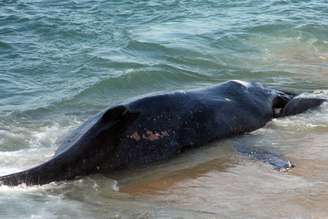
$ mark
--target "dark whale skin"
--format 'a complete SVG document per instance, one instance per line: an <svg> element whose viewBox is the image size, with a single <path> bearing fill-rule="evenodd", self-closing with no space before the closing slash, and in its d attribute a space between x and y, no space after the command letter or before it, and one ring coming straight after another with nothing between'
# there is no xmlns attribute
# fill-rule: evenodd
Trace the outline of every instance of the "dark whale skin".
<svg viewBox="0 0 328 219"><path fill-rule="evenodd" d="M66 141L60 146L53 158L38 166L24 171L0 177L1 184L14 185L24 183L28 185L40 185L61 180L70 180L80 176L84 176L97 173L105 173L126 168L133 168L148 165L152 163L169 159L186 150L204 145L210 142L252 131L262 127L274 117L275 107L282 108L294 95L265 87L258 82L230 81L218 85L184 92L180 91L146 97L124 104L110 108L90 119L84 124Z"/></svg>
<svg viewBox="0 0 328 219"><path fill-rule="evenodd" d="M288 103L284 108L282 114L282 116L290 116L299 114L305 112L310 109L312 109L318 107L323 103L327 101L326 99L316 98L295 98L289 102Z"/></svg>

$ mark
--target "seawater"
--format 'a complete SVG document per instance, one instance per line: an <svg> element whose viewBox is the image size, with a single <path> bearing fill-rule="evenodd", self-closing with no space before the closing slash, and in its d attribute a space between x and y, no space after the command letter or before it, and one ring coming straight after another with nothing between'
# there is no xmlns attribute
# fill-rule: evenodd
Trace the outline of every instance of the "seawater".
<svg viewBox="0 0 328 219"><path fill-rule="evenodd" d="M269 86L299 92L316 90L315 96L327 97L328 81L328 6L327 0L288 1L284 0L184 1L150 1L26 0L0 0L0 174L6 174L33 166L50 158L62 139L89 117L105 108L136 97L152 93L201 87L232 79L259 81ZM256 146L278 152L296 164L296 168L287 173L274 172L269 166L246 158L233 151L230 140L214 143L204 148L187 153L167 163L110 177L94 176L66 183L54 183L43 186L0 187L0 218L234 218L327 218L328 180L327 170L328 160L328 108L327 103L318 110L284 119L274 120L265 127L242 137L242 141L251 141Z"/></svg>

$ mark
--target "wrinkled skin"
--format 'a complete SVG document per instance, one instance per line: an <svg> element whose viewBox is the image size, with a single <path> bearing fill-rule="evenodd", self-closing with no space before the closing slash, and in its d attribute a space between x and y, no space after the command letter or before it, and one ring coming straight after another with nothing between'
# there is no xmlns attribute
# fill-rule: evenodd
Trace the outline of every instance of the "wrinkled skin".
<svg viewBox="0 0 328 219"><path fill-rule="evenodd" d="M186 92L182 91L142 98L129 103L110 108L90 119L73 133L71 137L61 145L52 159L38 166L22 172L0 177L3 184L14 185L25 183L29 185L38 184L45 184L53 181L64 180L70 180L80 176L98 173L105 173L126 168L133 168L148 165L152 163L169 159L186 150L204 145L210 142L252 131L262 127L273 118L295 114L320 105L320 101L309 104L305 101L290 106L287 114L284 108L296 96L293 94L267 88L256 82L229 81L218 85ZM298 111L301 106L302 110Z"/></svg>

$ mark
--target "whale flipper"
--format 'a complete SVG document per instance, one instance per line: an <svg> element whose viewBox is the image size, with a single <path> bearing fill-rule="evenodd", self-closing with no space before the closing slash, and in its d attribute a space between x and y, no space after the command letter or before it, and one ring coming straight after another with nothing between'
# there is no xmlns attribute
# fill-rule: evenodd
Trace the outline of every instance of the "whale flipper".
<svg viewBox="0 0 328 219"><path fill-rule="evenodd" d="M262 162L270 164L273 168L273 169L281 171L286 171L294 167L296 166L292 164L291 163L291 162L287 160L287 161L281 158L281 156L273 152L268 151L260 148L253 147L247 144L248 143L244 144L239 142L233 145L234 149L243 155L247 156L251 159L262 161Z"/></svg>

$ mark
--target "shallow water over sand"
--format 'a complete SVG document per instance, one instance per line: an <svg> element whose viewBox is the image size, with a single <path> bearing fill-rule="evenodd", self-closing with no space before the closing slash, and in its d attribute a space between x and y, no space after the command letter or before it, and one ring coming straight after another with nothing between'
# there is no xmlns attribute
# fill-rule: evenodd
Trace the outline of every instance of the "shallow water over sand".
<svg viewBox="0 0 328 219"><path fill-rule="evenodd" d="M269 86L299 92L315 90L315 96L328 97L328 14L326 1L166 1L50 1L30 1L19 0L0 2L0 175L28 168L49 159L64 137L89 117L107 107L149 93L201 87L232 79L259 81ZM203 218L328 218L328 178L327 170L328 160L328 104L319 109L300 115L272 121L265 127L241 137L213 143L203 148L191 151L165 163L157 164L147 168L104 176L93 176L67 183L54 183L40 187L36 186L0 187L0 218ZM241 155L232 148L234 141L241 141L279 154L296 164L295 168L286 173L275 171L268 165Z"/></svg>

